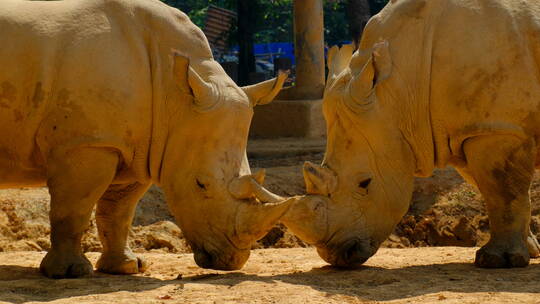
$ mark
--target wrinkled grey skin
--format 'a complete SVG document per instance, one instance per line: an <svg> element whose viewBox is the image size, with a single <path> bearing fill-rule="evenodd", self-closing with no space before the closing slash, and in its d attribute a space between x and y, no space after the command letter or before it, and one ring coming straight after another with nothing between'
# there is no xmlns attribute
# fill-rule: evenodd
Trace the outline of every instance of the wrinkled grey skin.
<svg viewBox="0 0 540 304"><path fill-rule="evenodd" d="M538 256L538 243L529 231L530 213L530 200L528 192L539 152L537 141L540 136L540 86L536 75L539 52L537 35L540 4L534 1L524 2L501 0L394 0L369 21L356 52L349 46L329 50L329 75L324 96L323 110L327 125L328 139L325 157L321 165L305 163L304 174L308 196L299 198L283 219L284 223L301 238L317 246L320 256L333 265L345 267L359 266L374 254L408 209L413 189L413 177L431 176L434 167L454 166L467 181L478 187L485 199L490 220L491 240L477 252L475 263L481 267L521 267L527 265L530 257Z"/></svg>

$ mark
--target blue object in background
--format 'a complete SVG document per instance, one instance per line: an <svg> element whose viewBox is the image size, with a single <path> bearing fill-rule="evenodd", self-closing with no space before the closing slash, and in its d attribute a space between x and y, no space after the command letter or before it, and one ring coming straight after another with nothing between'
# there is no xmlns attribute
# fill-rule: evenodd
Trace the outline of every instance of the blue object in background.
<svg viewBox="0 0 540 304"><path fill-rule="evenodd" d="M286 57L291 59L293 66L295 62L294 51L294 44L287 42L275 42L277 43L254 44L254 53L256 57L261 58L261 57L268 61L272 63L274 58ZM230 49L233 53L237 54L239 47L235 46Z"/></svg>
<svg viewBox="0 0 540 304"><path fill-rule="evenodd" d="M274 58L289 58L293 67L295 66L294 44L289 42L276 42L274 43L254 44L254 51L256 72L262 73L266 73L268 77L272 77L274 72ZM229 53L224 54L220 54L220 57L216 56L216 59L221 62L234 62L238 63L238 45L231 48ZM352 41L342 41L338 43L340 47L345 44L350 44ZM325 57L328 49L325 47Z"/></svg>
<svg viewBox="0 0 540 304"><path fill-rule="evenodd" d="M282 42L275 42L277 43L257 44L254 45L254 52L256 57L264 56L265 54L271 55L272 53L271 59L272 64L273 62L273 58L277 58L284 57L290 58L293 65L295 64L294 47L294 43ZM337 44L341 47L343 45L353 43L350 41L341 41ZM325 46L325 56L328 49ZM234 50L238 50L237 46Z"/></svg>
<svg viewBox="0 0 540 304"><path fill-rule="evenodd" d="M294 47L293 43L283 42L275 42L277 43L257 44L254 45L254 53L256 57L268 55L268 57L273 64L273 58L281 58L285 57L290 58L293 65L295 64Z"/></svg>

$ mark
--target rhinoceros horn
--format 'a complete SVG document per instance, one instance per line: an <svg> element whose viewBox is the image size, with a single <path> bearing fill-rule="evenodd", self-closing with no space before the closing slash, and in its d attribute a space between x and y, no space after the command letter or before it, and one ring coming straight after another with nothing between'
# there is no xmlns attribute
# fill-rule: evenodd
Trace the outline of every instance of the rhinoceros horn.
<svg viewBox="0 0 540 304"><path fill-rule="evenodd" d="M265 170L263 169L254 174L246 175L237 178L231 181L229 185L229 191L234 198L239 199L245 199L256 198L260 202L265 205L269 206L277 204L280 202L284 201L284 198L279 196L272 193L266 189L261 185L264 181L265 175Z"/></svg>
<svg viewBox="0 0 540 304"><path fill-rule="evenodd" d="M338 183L336 174L328 168L317 165L308 161L304 163L303 170L304 179L306 186L306 190L308 194L328 195L334 191L337 187L337 183Z"/></svg>
<svg viewBox="0 0 540 304"><path fill-rule="evenodd" d="M235 179L229 184L229 191L234 198L246 200L239 205L236 214L236 232L239 238L249 244L254 238L259 239L264 236L281 217L286 213L294 199L287 199L274 194L264 188L261 184L264 179L264 171L260 171L254 174L241 176Z"/></svg>

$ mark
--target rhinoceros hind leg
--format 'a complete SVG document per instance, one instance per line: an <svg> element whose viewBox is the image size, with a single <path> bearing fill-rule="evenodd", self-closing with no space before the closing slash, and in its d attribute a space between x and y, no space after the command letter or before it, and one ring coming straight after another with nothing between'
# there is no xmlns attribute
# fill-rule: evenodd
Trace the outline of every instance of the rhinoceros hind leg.
<svg viewBox="0 0 540 304"><path fill-rule="evenodd" d="M58 148L49 155L47 162L48 177L47 182L51 198L50 222L51 226L51 248L41 263L40 270L44 275L53 278L70 278L83 276L92 273L92 265L84 255L81 246L81 239L84 232L88 227L91 213L95 204L113 180L116 171L118 160L117 154L111 151L94 148L86 148L65 150Z"/></svg>
<svg viewBox="0 0 540 304"><path fill-rule="evenodd" d="M96 266L97 270L101 272L115 274L133 274L146 271L147 265L144 259L133 254L127 243L127 238L134 214L136 205L141 196L146 192L150 184L133 183L126 185L111 185L98 202L96 214L96 218L100 239L103 246L103 253L99 259Z"/></svg>
<svg viewBox="0 0 540 304"><path fill-rule="evenodd" d="M502 245L496 245L493 243L488 243L476 252L475 266L486 268L500 268L523 267L527 266L529 263L529 253L527 248L519 245L509 246L508 244Z"/></svg>
<svg viewBox="0 0 540 304"><path fill-rule="evenodd" d="M536 145L533 139L522 139L516 136L502 135L472 137L464 142L463 147L467 162L466 171L470 174L485 200L489 217L491 238L489 242L477 252L475 264L480 267L492 268L511 267L523 267L528 265L530 257L528 244L530 216L530 205L529 190L533 175L536 152Z"/></svg>

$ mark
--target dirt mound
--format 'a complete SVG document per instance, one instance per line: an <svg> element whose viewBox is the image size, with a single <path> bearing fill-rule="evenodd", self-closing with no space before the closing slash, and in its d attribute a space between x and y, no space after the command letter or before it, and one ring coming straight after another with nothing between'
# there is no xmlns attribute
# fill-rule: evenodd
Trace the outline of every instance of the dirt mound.
<svg viewBox="0 0 540 304"><path fill-rule="evenodd" d="M49 236L50 228L48 217L50 198L47 188L37 188L27 189L20 189L0 190L0 251L22 251L33 250L37 251L48 250L50 246ZM130 234L130 244L136 251L158 249L170 252L190 252L180 230L172 221L161 192L158 187L151 188L138 205L133 229ZM97 235L97 229L93 218L82 242L84 251L98 251L102 248Z"/></svg>
<svg viewBox="0 0 540 304"><path fill-rule="evenodd" d="M132 276L107 275L98 273L86 278L77 279L49 280L38 273L37 268L44 252L32 252L0 253L0 302L7 303L45 302L50 303L268 303L372 303L382 301L396 303L537 303L540 291L537 280L540 260L532 260L529 267L517 269L479 269L472 265L475 248L441 247L430 248L382 249L363 266L355 270L339 270L328 266L320 259L313 248L274 249L254 250L248 262L241 271L229 272L206 270L196 267L191 254L151 253L143 254L150 265L146 273ZM89 252L88 256L94 264L99 254Z"/></svg>
<svg viewBox="0 0 540 304"><path fill-rule="evenodd" d="M489 221L484 204L483 198L475 188L464 181L454 169L437 170L432 178L416 179L415 190L411 206L408 213L399 224L390 238L383 244L388 247L448 246L483 246L489 239ZM540 238L540 175L537 171L530 190L531 200L531 231Z"/></svg>
<svg viewBox="0 0 540 304"><path fill-rule="evenodd" d="M388 247L448 246L481 246L489 240L489 223L482 197L474 187L466 183L456 171L450 168L436 171L431 178L416 179L412 202L407 214L398 225L390 238L384 243Z"/></svg>

